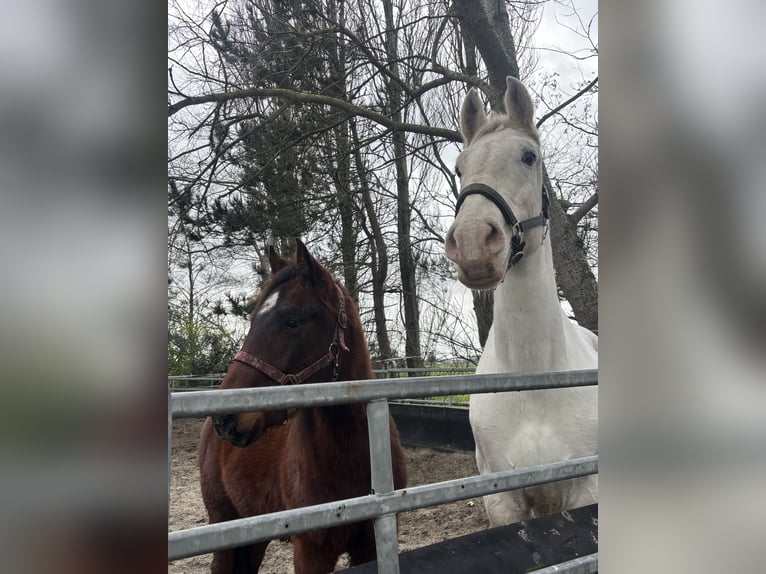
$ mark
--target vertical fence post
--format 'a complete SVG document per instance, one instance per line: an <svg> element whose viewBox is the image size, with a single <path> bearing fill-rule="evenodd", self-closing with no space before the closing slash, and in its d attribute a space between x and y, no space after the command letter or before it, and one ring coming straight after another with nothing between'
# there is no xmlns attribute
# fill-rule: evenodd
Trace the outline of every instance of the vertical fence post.
<svg viewBox="0 0 766 574"><path fill-rule="evenodd" d="M167 407L168 409L168 483L168 505L167 509L168 513L168 520L170 517L170 503L171 481L172 459L172 402L171 385L169 382L168 387Z"/></svg>
<svg viewBox="0 0 766 574"><path fill-rule="evenodd" d="M371 400L367 405L368 426L370 445L370 456L372 489L375 495L383 495L391 493L394 489L392 469L388 403L386 399ZM396 514L378 516L374 520L375 539L377 555L377 574L399 574L398 547Z"/></svg>

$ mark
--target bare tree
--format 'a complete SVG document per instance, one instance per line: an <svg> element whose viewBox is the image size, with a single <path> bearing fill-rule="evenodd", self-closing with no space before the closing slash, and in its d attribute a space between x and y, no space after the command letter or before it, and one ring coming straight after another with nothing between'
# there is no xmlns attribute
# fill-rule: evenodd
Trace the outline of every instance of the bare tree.
<svg viewBox="0 0 766 574"><path fill-rule="evenodd" d="M339 273L357 299L377 354L386 358L403 352L410 366L420 365L424 351L435 356L448 347L466 357L475 355L469 332L474 328L441 290L450 272L443 254L443 237L458 190L450 159L461 139L456 129L458 107L467 87L478 86L492 102L501 102L505 75L532 75L537 53L529 46L538 19L539 1L500 3L484 0L445 0L415 5L398 0L352 0L304 0L296 4L262 0L212 2L191 7L174 3L170 29L173 49L169 57L169 172L179 191L169 198L169 209L181 206L199 220L216 240L207 242L213 260L224 253L258 263L267 240L286 248L291 237L301 234L330 267ZM588 271L587 252L597 234L595 198L582 198L585 171L550 155L551 185L562 199L554 216L554 255L562 241L571 252L555 260L562 293L571 301L576 318L588 326L587 307L597 301L597 285L581 281ZM548 88L539 90L543 111L552 112L542 128L581 121L567 111L572 107ZM491 300L477 294L474 301L481 342L491 322ZM229 301L235 312L243 312L240 294Z"/></svg>

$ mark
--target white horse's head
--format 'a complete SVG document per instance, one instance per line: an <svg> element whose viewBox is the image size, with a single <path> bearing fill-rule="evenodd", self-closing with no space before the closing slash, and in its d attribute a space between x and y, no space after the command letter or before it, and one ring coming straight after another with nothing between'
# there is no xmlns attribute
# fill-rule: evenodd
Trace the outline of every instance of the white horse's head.
<svg viewBox="0 0 766 574"><path fill-rule="evenodd" d="M479 289L493 288L503 279L510 265L531 254L542 244L547 218L547 206L543 206L542 179L542 167L539 139L533 118L533 104L524 84L509 76L506 80L507 88L504 100L507 114L488 117L477 91L473 89L468 93L462 105L460 116L460 125L465 146L456 163L456 171L461 181L462 193L458 213L446 237L446 256L458 265L460 281L470 288ZM521 222L522 232L512 224L514 219ZM516 238L512 247L514 233Z"/></svg>

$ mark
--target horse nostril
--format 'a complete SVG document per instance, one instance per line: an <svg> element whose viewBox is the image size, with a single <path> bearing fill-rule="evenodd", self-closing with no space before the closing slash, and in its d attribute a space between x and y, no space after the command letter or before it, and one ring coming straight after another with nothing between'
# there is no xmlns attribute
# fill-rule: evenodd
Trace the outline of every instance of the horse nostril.
<svg viewBox="0 0 766 574"><path fill-rule="evenodd" d="M458 261L462 258L455 238L454 227L451 227L448 231L445 241L445 252L448 258L454 261Z"/></svg>
<svg viewBox="0 0 766 574"><path fill-rule="evenodd" d="M223 415L221 416L216 416L212 417L213 424L217 434L222 438L227 438L233 431L236 424L236 415Z"/></svg>
<svg viewBox="0 0 766 574"><path fill-rule="evenodd" d="M493 254L503 248L504 243L504 239L502 231L492 223L487 223L486 226L487 230L484 239L485 244L489 249Z"/></svg>

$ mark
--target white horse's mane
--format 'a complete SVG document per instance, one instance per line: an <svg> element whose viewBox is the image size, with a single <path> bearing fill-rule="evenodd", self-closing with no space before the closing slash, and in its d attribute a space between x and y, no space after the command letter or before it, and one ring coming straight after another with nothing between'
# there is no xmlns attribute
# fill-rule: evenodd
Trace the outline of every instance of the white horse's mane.
<svg viewBox="0 0 766 574"><path fill-rule="evenodd" d="M510 117L506 114L495 112L491 112L484 123L473 136L474 140L491 133L505 129L510 128L527 135L539 144L540 142L539 135L537 129L533 127L528 127L523 129L513 125Z"/></svg>

